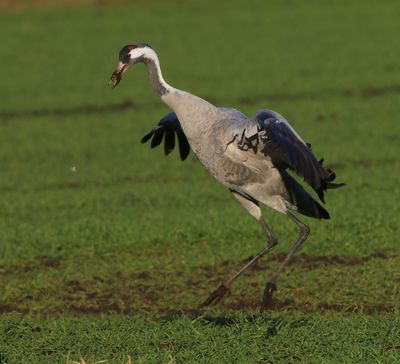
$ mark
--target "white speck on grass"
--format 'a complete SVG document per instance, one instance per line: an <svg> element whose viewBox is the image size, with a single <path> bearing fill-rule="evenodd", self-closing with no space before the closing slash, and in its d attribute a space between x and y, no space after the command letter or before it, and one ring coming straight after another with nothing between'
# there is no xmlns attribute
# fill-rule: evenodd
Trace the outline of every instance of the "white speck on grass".
<svg viewBox="0 0 400 364"><path fill-rule="evenodd" d="M74 164L71 168L71 172L74 173L76 173L77 169L77 168Z"/></svg>

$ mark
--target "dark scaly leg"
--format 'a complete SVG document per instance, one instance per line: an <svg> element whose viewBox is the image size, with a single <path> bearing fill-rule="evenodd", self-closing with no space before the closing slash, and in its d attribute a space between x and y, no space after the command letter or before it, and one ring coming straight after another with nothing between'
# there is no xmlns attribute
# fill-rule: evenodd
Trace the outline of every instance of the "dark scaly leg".
<svg viewBox="0 0 400 364"><path fill-rule="evenodd" d="M222 284L214 291L208 297L199 307L200 308L219 302L225 295L229 290L230 287L234 280L240 276L244 271L250 267L257 261L273 249L273 247L277 245L278 241L276 237L266 222L261 213L261 210L257 202L251 200L233 191L231 191L235 197L249 213L257 219L261 225L267 236L268 241L266 246L259 253L243 266L230 278Z"/></svg>
<svg viewBox="0 0 400 364"><path fill-rule="evenodd" d="M290 260L300 247L305 240L306 240L309 235L310 231L309 227L306 225L299 219L294 215L288 211L287 215L299 226L300 230L300 234L298 239L290 251L280 265L278 269L270 281L266 285L263 296L263 303L262 308L266 310L273 308L272 298L273 294L276 289L276 283L280 275Z"/></svg>

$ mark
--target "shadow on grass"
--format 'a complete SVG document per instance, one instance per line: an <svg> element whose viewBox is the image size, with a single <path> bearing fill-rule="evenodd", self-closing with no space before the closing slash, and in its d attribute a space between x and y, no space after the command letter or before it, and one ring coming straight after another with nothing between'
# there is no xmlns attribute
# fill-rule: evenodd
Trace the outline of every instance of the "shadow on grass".
<svg viewBox="0 0 400 364"><path fill-rule="evenodd" d="M162 320L171 322L177 320L179 320L184 316L188 317L203 325L210 325L222 327L229 327L243 324L245 322L253 324L258 323L268 324L267 336L270 337L274 336L278 333L280 325L286 320L282 317L271 317L264 313L245 315L241 317L230 315L217 315L205 314L201 311L194 311L187 313L181 311L179 312L170 312L162 316ZM300 326L300 321L304 322L306 320L303 319L298 321ZM296 322L292 323L296 326Z"/></svg>

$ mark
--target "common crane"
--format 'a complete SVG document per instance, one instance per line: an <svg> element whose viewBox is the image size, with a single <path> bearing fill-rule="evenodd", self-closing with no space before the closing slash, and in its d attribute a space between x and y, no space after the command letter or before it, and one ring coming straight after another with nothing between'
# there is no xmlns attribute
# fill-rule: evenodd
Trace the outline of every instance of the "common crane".
<svg viewBox="0 0 400 364"><path fill-rule="evenodd" d="M293 171L305 180L316 192L320 200L324 202L324 193L327 189L340 187L344 185L333 183L336 174L322 165L323 159L318 161L313 154L309 144L305 143L284 117L273 111L267 109L259 110L255 116L250 118L235 109L218 107L199 97L171 86L163 78L158 57L152 47L146 44L136 44L123 47L119 54L119 63L109 82L112 87L116 86L130 66L140 62L147 66L152 87L161 98L173 111L162 119L147 135L143 137L142 143L152 139L151 146L155 147L161 143L165 135L165 154L171 152L175 145L174 132L177 136L182 160L186 158L191 148L199 160L212 176L229 189L233 195L241 204L260 224L266 235L267 243L261 251L214 291L208 297L199 307L203 307L220 301L229 290L233 281L262 257L271 251L278 242L277 238L263 216L260 207L261 203L288 216L300 229L299 237L271 279L266 284L263 296L262 306L265 310L273 307L272 299L278 278L286 265L308 236L311 231L292 211L318 219L330 219L329 214L301 185L287 170Z"/></svg>

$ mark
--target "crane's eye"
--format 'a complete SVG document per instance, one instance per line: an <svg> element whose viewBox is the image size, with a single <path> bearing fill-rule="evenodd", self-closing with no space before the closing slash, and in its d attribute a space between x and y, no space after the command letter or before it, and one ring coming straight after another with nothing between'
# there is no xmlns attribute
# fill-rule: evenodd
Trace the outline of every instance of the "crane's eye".
<svg viewBox="0 0 400 364"><path fill-rule="evenodd" d="M119 60L124 63L127 64L128 64L130 60L130 56L129 52L133 49L133 46L124 46L119 53Z"/></svg>
<svg viewBox="0 0 400 364"><path fill-rule="evenodd" d="M130 55L128 54L124 56L121 61L124 63L128 64L130 60Z"/></svg>

